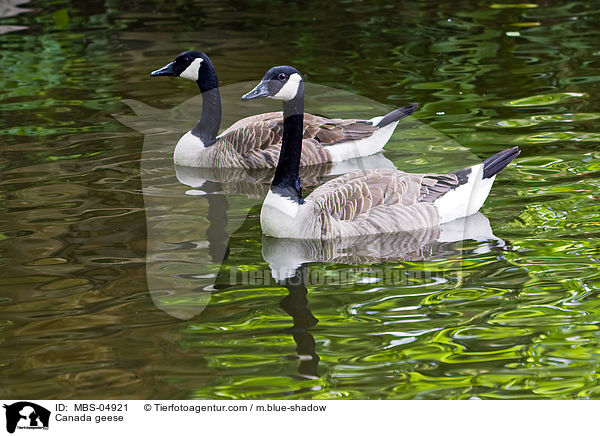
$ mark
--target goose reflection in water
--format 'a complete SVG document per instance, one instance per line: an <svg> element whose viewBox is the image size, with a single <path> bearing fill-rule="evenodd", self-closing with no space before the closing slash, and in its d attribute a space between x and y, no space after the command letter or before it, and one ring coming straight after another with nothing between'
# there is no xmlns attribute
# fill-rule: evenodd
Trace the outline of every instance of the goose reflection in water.
<svg viewBox="0 0 600 436"><path fill-rule="evenodd" d="M202 195L206 193L205 185L212 187L211 183L218 183L223 185L223 193L229 195L241 194L253 199L263 200L273 179L274 169L210 168L198 168L175 165L176 176L180 183L195 188L186 192L190 195ZM385 168L395 169L395 165L380 152L366 157L349 159L341 162L327 163L300 167L300 173L304 187L311 187L323 183L324 180L351 172Z"/></svg>
<svg viewBox="0 0 600 436"><path fill-rule="evenodd" d="M281 281L281 285L285 287L288 291L288 295L281 300L280 306L293 319L293 326L285 330L285 332L291 334L296 345L296 354L293 358L299 359L298 373L301 377L308 378L318 378L318 364L320 359L316 350L316 342L313 335L308 331L318 323L318 319L314 316L308 306L308 290L305 284L306 267L301 267L296 270L294 275Z"/></svg>
<svg viewBox="0 0 600 436"><path fill-rule="evenodd" d="M314 262L359 265L365 270L365 265L384 262L426 261L466 254L462 242L467 239L481 242L471 252L480 254L505 246L505 242L493 234L488 219L480 212L468 217L445 224L437 228L423 229L418 232L386 234L328 240L281 239L262 235L262 251L264 259L270 266L273 278L290 293L281 301L281 307L292 317L294 324L290 330L297 345L298 357L301 361L298 370L301 375L318 377L317 367L319 360L315 340L309 330L319 322L308 308L308 289L311 285L308 263Z"/></svg>
<svg viewBox="0 0 600 436"><path fill-rule="evenodd" d="M298 268L308 263L315 262L337 263L353 265L360 265L392 261L425 261L464 254L462 242L466 240L477 241L481 243L472 251L479 254L487 252L494 248L502 248L506 245L504 241L493 234L489 221L481 212L432 228L420 229L415 231L369 235L324 240L275 238L263 235L262 244L263 257L270 266L274 280L282 280L294 276Z"/></svg>

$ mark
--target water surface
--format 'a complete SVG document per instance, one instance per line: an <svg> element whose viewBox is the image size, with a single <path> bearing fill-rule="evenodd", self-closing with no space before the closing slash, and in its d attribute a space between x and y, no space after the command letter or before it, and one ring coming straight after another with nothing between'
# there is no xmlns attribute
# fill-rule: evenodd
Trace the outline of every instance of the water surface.
<svg viewBox="0 0 600 436"><path fill-rule="evenodd" d="M598 398L599 334L599 159L600 3L595 1L481 2L329 2L317 9L309 2L221 2L103 1L77 2L57 1L8 2L0 8L0 135L0 200L4 211L0 216L0 397L44 399L337 398L369 399L534 398ZM308 82L358 96L346 105L312 95L320 113L379 115L378 109L419 101L421 108L404 132L395 135L383 155L396 166L407 170L451 171L517 144L523 151L517 162L501 173L482 211L500 242L467 240L460 244L428 247L423 256L366 263L312 262L298 269L295 278L344 277L342 283L267 280L270 270L258 219L264 187L256 180L195 186L187 177L208 178L179 171L170 162L174 141L193 124L199 98L192 82L148 76L187 48L205 51L215 64L223 88L232 90L223 115L226 123L259 106L238 106L233 94L258 80L271 65L292 64L304 73ZM378 282L372 271L396 271L402 283ZM251 271L265 280L252 285L246 283ZM305 176L316 184L327 178L318 173Z"/></svg>

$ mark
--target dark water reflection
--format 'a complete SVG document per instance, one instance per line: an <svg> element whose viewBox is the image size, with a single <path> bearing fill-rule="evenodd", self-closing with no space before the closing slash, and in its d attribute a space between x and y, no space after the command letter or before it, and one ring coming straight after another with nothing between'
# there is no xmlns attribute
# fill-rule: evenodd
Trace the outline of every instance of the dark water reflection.
<svg viewBox="0 0 600 436"><path fill-rule="evenodd" d="M128 3L113 1L55 1L9 2L0 12L0 188L0 373L2 398L598 398L599 332L598 328L599 248L599 61L600 3L572 1L521 3L481 2L327 2L318 9L308 2L171 2L147 1ZM345 277L343 283L286 280L277 283L264 256L258 216L263 188L259 176L241 183L239 175L191 174L173 168L170 155L176 139L193 124L199 101L192 83L180 80L153 80L147 75L184 49L202 49L212 57L225 92L224 124L268 106L236 106L233 99L249 81L255 82L271 64L294 64L310 82L337 88L380 103L374 106L362 100L343 101L319 92L311 97L321 113L378 115L379 108L416 101L422 106L415 120L386 146L385 157L401 169L448 171L509 146L520 145L523 155L499 177L483 211L501 245L469 239L443 255L422 260L383 260L361 264L308 262L294 273L305 278ZM402 283L379 282L371 273L382 270L397 271ZM247 284L251 272L264 281ZM329 176L316 174L315 184Z"/></svg>

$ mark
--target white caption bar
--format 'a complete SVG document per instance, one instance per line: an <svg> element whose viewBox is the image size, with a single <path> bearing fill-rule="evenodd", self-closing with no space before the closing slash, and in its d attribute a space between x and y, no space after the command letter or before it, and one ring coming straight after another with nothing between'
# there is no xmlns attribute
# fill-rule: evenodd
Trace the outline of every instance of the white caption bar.
<svg viewBox="0 0 600 436"><path fill-rule="evenodd" d="M0 400L4 407L0 423L0 434L13 434L21 436L80 435L88 436L117 434L170 435L198 435L216 431L220 434L252 434L285 436L289 435L326 434L361 435L388 434L427 435L477 435L536 434L551 435L578 434L597 428L594 421L596 402L542 401L370 401L358 400L302 401L298 400L280 401L165 401L159 400L137 401L82 401Z"/></svg>

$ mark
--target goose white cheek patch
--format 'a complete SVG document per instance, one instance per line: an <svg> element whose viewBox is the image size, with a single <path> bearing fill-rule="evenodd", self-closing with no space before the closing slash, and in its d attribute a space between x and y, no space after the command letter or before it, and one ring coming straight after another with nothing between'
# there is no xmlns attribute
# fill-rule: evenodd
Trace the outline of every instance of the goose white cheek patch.
<svg viewBox="0 0 600 436"><path fill-rule="evenodd" d="M289 78L285 85L280 89L278 93L273 96L274 99L282 100L287 101L292 100L296 95L298 91L300 81L302 80L300 75L294 72Z"/></svg>
<svg viewBox="0 0 600 436"><path fill-rule="evenodd" d="M202 58L197 58L192 61L192 62L180 75L181 78L185 78L190 80L197 81L199 72L199 69L203 60Z"/></svg>

